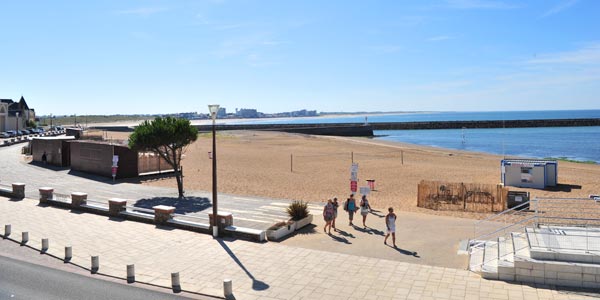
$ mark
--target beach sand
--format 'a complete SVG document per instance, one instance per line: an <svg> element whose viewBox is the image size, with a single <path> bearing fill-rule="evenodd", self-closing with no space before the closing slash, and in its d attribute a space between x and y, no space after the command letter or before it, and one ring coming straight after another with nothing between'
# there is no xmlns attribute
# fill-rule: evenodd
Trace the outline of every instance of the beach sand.
<svg viewBox="0 0 600 300"><path fill-rule="evenodd" d="M359 186L367 186L366 179L375 179L376 190L369 197L372 206L381 210L391 206L400 210L458 217L483 218L485 214L429 210L417 207L417 184L422 180L433 180L455 182L496 184L500 183L500 164L501 156L373 140L368 138L350 138L317 136L261 131L224 131L217 134L218 189L219 193L259 196L316 202L322 202L335 196L344 201L350 193L350 169L353 151L354 162L359 164ZM600 165L564 162L559 162L559 184L582 186L569 192L511 188L511 190L529 190L532 197L586 197L590 194L600 193ZM196 142L189 146L183 160L185 190L197 190L210 191L212 187L212 166L208 154L212 148L211 134L201 134ZM176 188L175 178L143 181L143 184Z"/></svg>

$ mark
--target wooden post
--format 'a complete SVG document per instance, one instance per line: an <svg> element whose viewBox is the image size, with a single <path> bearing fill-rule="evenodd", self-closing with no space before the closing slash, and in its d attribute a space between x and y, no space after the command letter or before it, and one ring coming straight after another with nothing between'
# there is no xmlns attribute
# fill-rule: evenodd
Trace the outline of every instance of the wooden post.
<svg viewBox="0 0 600 300"><path fill-rule="evenodd" d="M401 150L401 163L403 166L403 150Z"/></svg>
<svg viewBox="0 0 600 300"><path fill-rule="evenodd" d="M293 154L290 154L290 172L293 172Z"/></svg>
<svg viewBox="0 0 600 300"><path fill-rule="evenodd" d="M354 163L354 159L353 150L351 153L351 161L353 165Z"/></svg>

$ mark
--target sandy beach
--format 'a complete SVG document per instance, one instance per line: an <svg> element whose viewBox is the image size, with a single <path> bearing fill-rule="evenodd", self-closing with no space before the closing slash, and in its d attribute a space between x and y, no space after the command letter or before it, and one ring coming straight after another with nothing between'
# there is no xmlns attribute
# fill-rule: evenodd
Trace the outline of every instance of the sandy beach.
<svg viewBox="0 0 600 300"><path fill-rule="evenodd" d="M421 180L434 180L454 182L495 184L500 183L500 164L501 156L381 141L365 138L350 138L315 136L262 131L225 131L217 134L218 187L219 193L258 196L320 202L336 196L344 200L350 193L350 167L353 159L359 166L359 186L367 186L367 179L375 179L376 190L369 196L372 206L381 209L391 206L400 210L461 217L482 218L483 214L429 210L416 207L417 185ZM529 190L532 197L587 197L591 194L600 192L600 165L565 162L559 162L559 183L580 186L569 192L511 188L511 190ZM212 190L211 160L208 155L211 148L211 134L201 134L197 141L188 147L183 163L185 190ZM171 187L176 187L174 178L145 180L143 184Z"/></svg>

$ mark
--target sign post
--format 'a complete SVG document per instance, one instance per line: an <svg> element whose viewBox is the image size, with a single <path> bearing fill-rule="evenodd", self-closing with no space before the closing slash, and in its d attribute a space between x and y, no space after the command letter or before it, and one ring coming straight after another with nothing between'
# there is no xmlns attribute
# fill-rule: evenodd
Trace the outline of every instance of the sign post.
<svg viewBox="0 0 600 300"><path fill-rule="evenodd" d="M113 155L111 171L112 175L113 181L114 183L116 178L118 167L119 156L117 155Z"/></svg>
<svg viewBox="0 0 600 300"><path fill-rule="evenodd" d="M350 171L350 189L352 193L356 193L358 185L357 186L358 180L358 164L353 162Z"/></svg>

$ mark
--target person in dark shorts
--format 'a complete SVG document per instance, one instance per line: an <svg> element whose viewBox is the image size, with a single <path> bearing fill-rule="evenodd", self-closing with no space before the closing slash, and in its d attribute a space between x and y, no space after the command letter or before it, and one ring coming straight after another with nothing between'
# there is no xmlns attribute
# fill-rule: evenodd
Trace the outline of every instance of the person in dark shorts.
<svg viewBox="0 0 600 300"><path fill-rule="evenodd" d="M351 194L349 198L346 201L344 206L344 210L348 212L349 216L349 225L353 226L353 218L354 214L358 209L355 198L354 199L354 194Z"/></svg>

